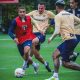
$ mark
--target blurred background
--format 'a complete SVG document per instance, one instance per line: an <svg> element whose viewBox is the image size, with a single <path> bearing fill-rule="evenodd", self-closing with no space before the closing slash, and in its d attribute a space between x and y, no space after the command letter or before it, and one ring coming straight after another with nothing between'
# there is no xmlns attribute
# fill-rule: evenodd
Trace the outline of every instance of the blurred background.
<svg viewBox="0 0 80 80"><path fill-rule="evenodd" d="M21 5L25 5L27 13L33 10L37 9L37 4L41 1L46 3L46 8L47 10L51 10L51 11L55 12L55 1L57 0L0 0L0 35L2 33L7 34L8 33L8 29L12 19L16 17L17 15L17 11L16 11L18 6ZM48 29L47 33L52 33L54 29L52 28L54 27L52 27ZM70 6L67 4L69 4L69 0L65 0L67 8L68 7Z"/></svg>

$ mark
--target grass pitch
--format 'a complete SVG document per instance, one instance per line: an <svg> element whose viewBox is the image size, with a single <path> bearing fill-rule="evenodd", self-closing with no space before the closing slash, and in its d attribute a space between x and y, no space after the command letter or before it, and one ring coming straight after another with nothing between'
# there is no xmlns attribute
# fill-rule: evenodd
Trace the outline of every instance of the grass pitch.
<svg viewBox="0 0 80 80"><path fill-rule="evenodd" d="M0 80L43 80L50 77L51 75L52 77L52 73L47 72L47 71L44 66L45 65L43 65L33 57L33 60L38 63L39 63L40 67L39 65L39 71L37 75L34 74L34 70L32 66L29 67L26 71L26 75L22 78L15 78L14 74L14 70L17 68L21 67L23 62L23 60L19 53L15 43L14 42L11 38L7 35L0 34ZM46 61L48 61L52 70L54 69L53 65L52 56L53 51L55 50L57 46L61 43L61 39L58 37L53 40L49 45L47 42L47 40L50 35L47 35L46 40L42 45L41 48L40 53ZM76 71L68 69L61 67L60 68L59 76L60 80L80 80L80 71ZM80 43L79 43L75 50L76 52L80 52ZM79 56L76 61L76 62L80 64L80 56Z"/></svg>

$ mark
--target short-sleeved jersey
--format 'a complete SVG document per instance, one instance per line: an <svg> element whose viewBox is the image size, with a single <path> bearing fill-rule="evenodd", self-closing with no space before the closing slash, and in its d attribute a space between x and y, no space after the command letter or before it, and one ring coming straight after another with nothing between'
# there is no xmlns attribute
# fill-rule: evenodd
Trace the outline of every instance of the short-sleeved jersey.
<svg viewBox="0 0 80 80"><path fill-rule="evenodd" d="M80 8L77 7L76 9L72 9L70 8L66 10L71 13L72 13L79 18L80 18ZM80 35L80 24L76 22L75 23L75 27L74 25L75 31L75 33Z"/></svg>
<svg viewBox="0 0 80 80"><path fill-rule="evenodd" d="M71 39L76 38L75 35L74 22L77 21L75 22L80 22L80 19L74 15L64 10L62 11L58 14L55 16L55 27L59 27L60 29L59 28L59 33L60 33L63 40L67 40Z"/></svg>
<svg viewBox="0 0 80 80"><path fill-rule="evenodd" d="M42 31L43 29L44 31L45 32L49 25L48 22L50 18L54 18L55 16L55 14L54 14L50 11L45 10L41 15L38 10L35 10L27 14L29 15L36 21ZM38 32L38 31L34 26L33 28L33 32Z"/></svg>

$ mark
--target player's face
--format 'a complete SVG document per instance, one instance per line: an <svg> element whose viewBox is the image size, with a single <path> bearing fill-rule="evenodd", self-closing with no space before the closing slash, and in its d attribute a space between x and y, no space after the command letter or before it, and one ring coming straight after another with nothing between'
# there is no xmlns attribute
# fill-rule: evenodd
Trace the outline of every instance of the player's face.
<svg viewBox="0 0 80 80"><path fill-rule="evenodd" d="M38 8L38 10L41 15L43 13L45 9L45 5L40 5L39 3Z"/></svg>
<svg viewBox="0 0 80 80"><path fill-rule="evenodd" d="M75 0L70 0L70 7L73 9L75 9L77 5L77 2L73 1Z"/></svg>
<svg viewBox="0 0 80 80"><path fill-rule="evenodd" d="M19 9L18 11L18 15L21 17L25 17L26 11L25 9Z"/></svg>

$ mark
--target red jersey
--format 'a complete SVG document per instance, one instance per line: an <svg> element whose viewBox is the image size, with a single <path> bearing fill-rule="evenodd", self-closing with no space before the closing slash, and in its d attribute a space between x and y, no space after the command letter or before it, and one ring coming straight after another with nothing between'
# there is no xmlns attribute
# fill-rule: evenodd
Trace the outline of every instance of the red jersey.
<svg viewBox="0 0 80 80"><path fill-rule="evenodd" d="M16 18L16 23L17 25L15 31L16 37L17 37L20 44L21 44L27 40L32 40L36 37L33 33L32 30L33 32L32 27L31 20L30 16L26 16L26 21L24 22L22 22L19 16Z"/></svg>

